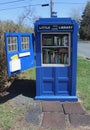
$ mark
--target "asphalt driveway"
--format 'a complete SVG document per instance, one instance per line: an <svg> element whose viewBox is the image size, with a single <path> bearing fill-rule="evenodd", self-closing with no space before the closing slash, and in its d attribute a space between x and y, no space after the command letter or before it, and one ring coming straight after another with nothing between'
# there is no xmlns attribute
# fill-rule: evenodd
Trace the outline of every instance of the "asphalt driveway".
<svg viewBox="0 0 90 130"><path fill-rule="evenodd" d="M80 41L78 43L78 56L82 56L86 58L90 58L90 42Z"/></svg>

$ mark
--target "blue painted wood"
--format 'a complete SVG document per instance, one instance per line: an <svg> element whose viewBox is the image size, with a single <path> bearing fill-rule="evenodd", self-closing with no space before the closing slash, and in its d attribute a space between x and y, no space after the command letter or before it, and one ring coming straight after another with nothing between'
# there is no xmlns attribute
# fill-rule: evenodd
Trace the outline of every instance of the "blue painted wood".
<svg viewBox="0 0 90 130"><path fill-rule="evenodd" d="M40 100L52 100L69 101L77 101L78 99L76 95L76 80L77 56L77 37L78 27L76 22L70 18L42 18L37 21L36 20L35 27L35 32L36 50L36 95L35 99ZM64 33L70 33L70 66L52 66L54 65L46 66L47 65L43 66L42 63L42 51L41 34L43 33ZM65 26L69 25L74 28L66 29L57 29L61 26ZM54 28L55 26L55 30Z"/></svg>
<svg viewBox="0 0 90 130"><path fill-rule="evenodd" d="M62 96L58 95L58 96L53 95L55 96L50 95L46 96L42 95L38 96L36 95L35 99L37 100L41 100L54 101L59 101L63 102L67 101L72 102L77 102L78 100L77 96L69 96L67 95L65 96L66 95Z"/></svg>
<svg viewBox="0 0 90 130"><path fill-rule="evenodd" d="M19 72L21 72L25 70L34 66L34 55L33 40L33 34L27 33L23 33L19 32L21 33L17 33L13 32L15 33L11 32L13 33L7 32L5 33L5 37L6 51L7 61L8 75L10 76ZM10 62L12 57L14 56L17 55L19 60L20 60L21 67L22 68L16 71L12 72L11 73L10 66ZM10 51L12 52L8 51L8 38L10 37L17 37L17 51ZM24 37L29 37L29 48L24 50L22 48L22 43L21 38Z"/></svg>
<svg viewBox="0 0 90 130"><path fill-rule="evenodd" d="M77 61L77 37L78 27L76 22L70 18L43 18L36 21L35 26L35 33L36 51L36 95L35 99L40 100L51 100L70 101L77 101L78 99L76 95L76 79ZM7 58L8 70L8 74L11 75L16 73L21 72L25 70L34 66L34 58L33 39L33 34L27 33L5 33L6 50ZM50 63L49 65L43 65L42 62L42 42L41 37L42 33L47 34L54 33L52 34L66 33L70 34L70 65L66 66L65 64L64 66L54 65ZM11 72L10 67L10 62L12 57L16 55L18 55L19 60L20 58L21 67L22 68L17 71ZM16 36L17 38L18 44L18 48L16 51L10 52L8 50L8 37L13 37ZM29 36L30 40L29 42L30 48L27 50L22 50L21 43L21 37L24 36ZM21 55L23 54L27 54L29 51L30 55L26 56Z"/></svg>

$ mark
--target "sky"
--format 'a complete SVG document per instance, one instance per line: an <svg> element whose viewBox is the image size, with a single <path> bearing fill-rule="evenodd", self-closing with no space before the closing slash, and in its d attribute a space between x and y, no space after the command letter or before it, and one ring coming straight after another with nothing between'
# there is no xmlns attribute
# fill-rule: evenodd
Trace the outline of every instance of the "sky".
<svg viewBox="0 0 90 130"><path fill-rule="evenodd" d="M48 4L50 5L50 0L2 0L4 1L0 1L0 20L4 20L5 21L10 20L15 22L16 23L17 23L19 18L22 14L23 13L24 13L26 7L30 6L32 11L33 11L33 12L36 17L40 16L38 17L46 18L50 17L50 6L48 6L43 7L40 5L44 4ZM53 0L54 4L53 9L56 13L57 11L57 16L60 17L72 17L70 16L74 14L81 15L82 15L82 13L86 5L87 1L90 1L88 0Z"/></svg>

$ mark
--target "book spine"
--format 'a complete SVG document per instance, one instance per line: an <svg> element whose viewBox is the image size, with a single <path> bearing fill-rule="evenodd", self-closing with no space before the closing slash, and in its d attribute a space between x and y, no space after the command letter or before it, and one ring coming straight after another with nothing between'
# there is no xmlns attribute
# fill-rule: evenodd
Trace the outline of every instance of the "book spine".
<svg viewBox="0 0 90 130"><path fill-rule="evenodd" d="M60 54L58 52L56 55L56 63L59 64L60 64Z"/></svg>
<svg viewBox="0 0 90 130"><path fill-rule="evenodd" d="M67 64L67 54L64 54L64 64Z"/></svg>
<svg viewBox="0 0 90 130"><path fill-rule="evenodd" d="M62 46L68 46L68 36L63 36L62 39Z"/></svg>
<svg viewBox="0 0 90 130"><path fill-rule="evenodd" d="M57 63L55 62L56 56L55 52L53 52L53 54L52 59L53 57L52 61L53 63Z"/></svg>
<svg viewBox="0 0 90 130"><path fill-rule="evenodd" d="M58 37L56 36L54 36L54 45L57 46L58 44Z"/></svg>
<svg viewBox="0 0 90 130"><path fill-rule="evenodd" d="M48 54L49 59L48 59L50 64L51 62L52 64L52 55L49 51L49 56Z"/></svg>
<svg viewBox="0 0 90 130"><path fill-rule="evenodd" d="M58 46L61 46L61 39L62 38L58 37Z"/></svg>
<svg viewBox="0 0 90 130"><path fill-rule="evenodd" d="M48 64L48 50L43 50L43 62L44 64Z"/></svg>

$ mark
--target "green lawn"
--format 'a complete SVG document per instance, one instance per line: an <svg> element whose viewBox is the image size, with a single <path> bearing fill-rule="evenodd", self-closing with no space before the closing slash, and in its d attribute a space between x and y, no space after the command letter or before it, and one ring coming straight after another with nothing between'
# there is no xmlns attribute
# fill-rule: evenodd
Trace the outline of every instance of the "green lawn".
<svg viewBox="0 0 90 130"><path fill-rule="evenodd" d="M9 104L9 102L7 102L3 104L0 104L0 130L3 130L1 129L6 130L10 130L10 129L13 125L15 121L16 121L19 116L22 116L25 111L23 110L25 109L22 109L18 108L18 109Z"/></svg>
<svg viewBox="0 0 90 130"><path fill-rule="evenodd" d="M35 67L30 69L29 69L25 71L18 75L20 76L18 76L21 80L22 78L25 79L36 80L36 68Z"/></svg>
<svg viewBox="0 0 90 130"><path fill-rule="evenodd" d="M90 111L90 60L86 60L86 59L80 57L78 58L77 73L77 92L79 96L80 99L84 105L86 109Z"/></svg>

